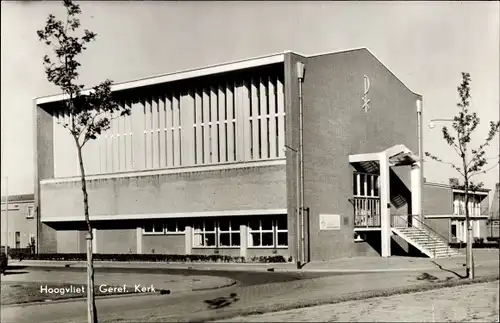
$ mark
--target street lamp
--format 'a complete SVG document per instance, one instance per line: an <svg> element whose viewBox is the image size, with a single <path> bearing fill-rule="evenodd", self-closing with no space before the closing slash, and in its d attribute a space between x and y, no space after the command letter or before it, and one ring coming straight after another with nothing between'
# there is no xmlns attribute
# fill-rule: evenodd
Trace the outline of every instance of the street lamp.
<svg viewBox="0 0 500 323"><path fill-rule="evenodd" d="M473 279L474 277L474 261L472 247L472 230L471 221L470 217L467 217L465 222L466 222L467 231L468 231L466 238L467 248L467 254L466 261L469 265L467 269L468 271L470 267L471 272L470 274ZM436 121L443 122L454 122L454 119L431 119L428 125L430 129L434 129ZM465 200L468 201L468 197L469 193L467 187L465 189ZM468 209L468 206L466 202L465 208ZM469 276L469 272L467 272L467 276Z"/></svg>
<svg viewBox="0 0 500 323"><path fill-rule="evenodd" d="M452 119L431 119L428 124L428 127L431 129L435 128L436 125L435 124L436 121L451 122L455 121Z"/></svg>

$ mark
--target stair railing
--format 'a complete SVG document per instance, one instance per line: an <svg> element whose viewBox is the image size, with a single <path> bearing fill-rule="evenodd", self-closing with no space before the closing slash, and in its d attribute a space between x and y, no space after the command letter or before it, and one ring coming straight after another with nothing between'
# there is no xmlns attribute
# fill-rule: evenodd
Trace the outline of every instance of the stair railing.
<svg viewBox="0 0 500 323"><path fill-rule="evenodd" d="M447 249L447 256L449 256L450 248L450 240L438 232L421 220L420 220L418 215L409 215L412 217L412 221L414 219L425 227L430 231L433 233L444 242L446 243Z"/></svg>
<svg viewBox="0 0 500 323"><path fill-rule="evenodd" d="M435 259L436 253L436 246L430 247L431 240L434 242L439 242L441 241L431 234L431 231L435 232L438 236L443 237L441 235L424 223L418 219L413 215L402 215L394 214L393 217L394 221L393 222L393 227L398 228L402 228L402 227L406 228L411 227L418 230L421 233L425 233L427 240L427 245L424 247L431 252ZM425 227L429 229L429 230L423 230L419 227L413 224L413 219L416 219L420 223L422 223ZM445 238L447 248L446 251L446 255L449 256L449 244ZM411 223L404 217L411 217L412 223ZM397 217L404 222L396 221ZM405 226L400 226L403 222Z"/></svg>

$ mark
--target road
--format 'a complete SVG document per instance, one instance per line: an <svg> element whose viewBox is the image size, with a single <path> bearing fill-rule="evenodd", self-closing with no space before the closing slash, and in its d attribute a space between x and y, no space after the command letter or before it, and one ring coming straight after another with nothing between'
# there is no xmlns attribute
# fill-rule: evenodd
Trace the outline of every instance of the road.
<svg viewBox="0 0 500 323"><path fill-rule="evenodd" d="M244 317L234 317L229 320L222 320L218 322L332 322L336 321L345 322L402 322L407 321L430 322L498 322L499 318L499 281L488 283L454 287L416 293L405 294L386 297L380 297L359 301L350 301L336 304L311 307Z"/></svg>
<svg viewBox="0 0 500 323"><path fill-rule="evenodd" d="M140 278L144 275L160 274L173 275L199 275L228 277L238 282L238 284L230 287L216 290L165 295L141 296L130 296L117 298L97 299L97 306L101 323L107 316L116 318L116 312L126 317L130 317L127 313L141 311L148 312L162 308L167 312L178 316L184 313L192 313L193 307L199 310L208 310L208 305L205 301L216 300L222 297L228 297L232 293L239 295L253 292L245 291L249 287L264 286L271 286L271 284L281 284L306 279L311 279L333 275L329 273L285 273L263 272L227 271L194 270L155 268L96 268L96 274L105 273L119 275L125 273L129 274L136 273ZM6 323L17 322L82 322L86 320L86 303L82 301L72 301L63 303L58 303L31 304L23 306L6 307L2 308L2 322ZM78 272L85 276L85 268L37 267L28 267L18 266L10 270L33 273L40 272L45 278L48 272L54 275L52 281L59 280L64 281L65 272Z"/></svg>
<svg viewBox="0 0 500 323"><path fill-rule="evenodd" d="M210 275L224 276L239 280L239 284L218 290L173 294L169 295L135 296L96 300L100 322L130 322L201 321L216 319L228 314L235 316L251 308L259 308L278 305L290 306L301 300L316 300L363 292L367 290L381 290L423 284L424 282L415 278L422 272L400 272L349 274L329 273L293 273L214 271L193 271L155 268L142 271L143 276L150 273ZM86 322L86 304L83 300L70 302L9 307L2 308L2 323L62 322ZM453 273L436 269L426 271L442 280L457 279ZM78 270L84 274L83 268L52 268L54 275L63 275L65 270L72 271ZM494 272L498 275L498 267L492 268L478 268L477 275ZM97 271L104 270L118 275L127 270L122 268L98 268ZM38 270L47 270L46 267Z"/></svg>

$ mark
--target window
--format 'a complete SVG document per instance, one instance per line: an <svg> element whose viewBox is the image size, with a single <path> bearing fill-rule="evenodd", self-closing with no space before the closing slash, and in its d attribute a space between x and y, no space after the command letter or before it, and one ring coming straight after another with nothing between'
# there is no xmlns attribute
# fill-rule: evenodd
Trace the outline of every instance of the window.
<svg viewBox="0 0 500 323"><path fill-rule="evenodd" d="M207 219L205 220L199 220L195 221L193 228L193 247L216 247L216 219Z"/></svg>
<svg viewBox="0 0 500 323"><path fill-rule="evenodd" d="M165 224L165 233L168 234L181 234L185 232L186 222L185 220L180 220L172 219L167 221Z"/></svg>
<svg viewBox="0 0 500 323"><path fill-rule="evenodd" d="M218 245L221 247L240 247L240 227L241 221L236 218L234 219L220 219L218 222Z"/></svg>
<svg viewBox="0 0 500 323"><path fill-rule="evenodd" d="M288 245L287 222L287 217L283 216L278 218L268 217L253 217L249 220L248 229L248 247L266 247L270 248L279 247L285 247Z"/></svg>
<svg viewBox="0 0 500 323"><path fill-rule="evenodd" d="M182 234L185 233L186 221L182 219L169 219L161 221L155 221L146 223L143 228L143 234Z"/></svg>
<svg viewBox="0 0 500 323"><path fill-rule="evenodd" d="M374 174L354 173L353 176L353 195L357 197L379 197L379 175Z"/></svg>
<svg viewBox="0 0 500 323"><path fill-rule="evenodd" d="M280 216L276 221L276 236L277 246L280 247L287 247L288 245L287 221L287 216Z"/></svg>
<svg viewBox="0 0 500 323"><path fill-rule="evenodd" d="M234 247L238 247L241 245L240 232L241 219L237 218L222 218L220 219L200 219L195 221L193 232L193 247L210 247L215 248Z"/></svg>
<svg viewBox="0 0 500 323"><path fill-rule="evenodd" d="M15 232L15 248L19 248L21 247L20 244L20 232Z"/></svg>
<svg viewBox="0 0 500 323"><path fill-rule="evenodd" d="M34 207L32 206L28 206L27 209L26 214L26 218L30 219L34 218Z"/></svg>
<svg viewBox="0 0 500 323"><path fill-rule="evenodd" d="M164 234L164 223L160 222L151 222L144 225L143 232L145 234Z"/></svg>

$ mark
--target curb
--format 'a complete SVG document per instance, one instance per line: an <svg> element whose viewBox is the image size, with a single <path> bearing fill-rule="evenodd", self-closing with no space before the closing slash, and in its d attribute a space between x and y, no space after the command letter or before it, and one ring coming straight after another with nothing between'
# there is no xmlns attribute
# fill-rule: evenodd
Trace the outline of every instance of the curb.
<svg viewBox="0 0 500 323"><path fill-rule="evenodd" d="M380 297L387 297L396 295L422 292L439 289L448 288L466 285L499 281L499 275L493 276L486 276L478 278L474 280L463 280L448 282L442 282L433 284L427 283L421 285L400 287L389 290L375 290L351 293L344 296L337 296L332 298L328 298L320 300L312 300L300 301L294 304L284 304L257 306L243 310L236 310L232 312L221 313L209 318L199 318L189 319L188 322L213 322L221 320L228 320L237 317L243 317L284 311L309 307L341 303L351 301L357 301Z"/></svg>
<svg viewBox="0 0 500 323"><path fill-rule="evenodd" d="M187 264L182 264L169 266L170 264L165 265L167 266L153 266L152 269L179 270L210 271L237 271L260 272L277 272L300 273L369 273L392 272L419 271L437 268L434 266L398 268L361 269L307 269L277 268L273 267L273 264L269 264L264 267L257 268L253 267L245 268L240 265L223 267L218 266L214 267L209 266L203 267L191 266ZM49 263L25 263L19 262L12 265L40 268L85 268L85 266L78 263ZM126 266L106 266L106 263L102 264L96 263L94 265L95 269L99 268L126 269L145 269L148 263L140 263L145 266L138 266L128 262ZM457 269L461 268L460 266L456 265L450 269ZM155 261L149 264L156 264Z"/></svg>
<svg viewBox="0 0 500 323"><path fill-rule="evenodd" d="M1 304L1 308L20 307L24 307L40 305L44 305L64 303L72 302L85 301L87 296L77 296L71 297L58 299L54 300L34 301L21 303L9 304ZM178 291L167 295L176 295L183 294L191 292L200 292L205 291L216 290L230 287L236 285L238 282L232 279L228 279L231 281L226 284L219 285L214 287L198 288L183 290ZM153 296L155 295L162 296L159 291L157 292L135 293L130 293L111 295L103 295L95 296L95 300L106 299L111 299L129 297Z"/></svg>

